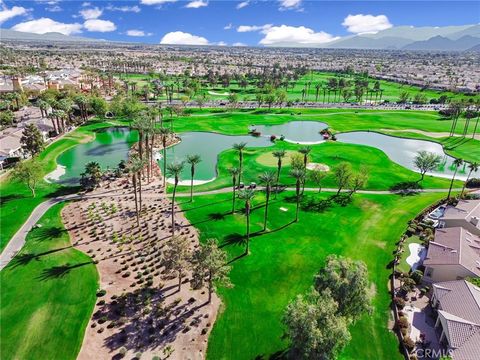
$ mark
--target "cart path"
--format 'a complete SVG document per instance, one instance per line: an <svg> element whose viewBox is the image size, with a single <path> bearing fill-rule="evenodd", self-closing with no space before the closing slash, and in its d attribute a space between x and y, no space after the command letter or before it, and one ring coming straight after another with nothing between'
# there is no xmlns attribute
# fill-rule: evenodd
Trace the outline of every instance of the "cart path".
<svg viewBox="0 0 480 360"><path fill-rule="evenodd" d="M100 198L110 196L115 196L114 190L109 190L102 193L93 195L73 194L52 198L41 203L35 208L26 221L10 240L0 256L0 271L3 270L23 247L25 243L26 237L30 231L37 223L44 214L53 206L64 201L76 200L88 198ZM193 196L201 196L228 193L232 191L231 186L226 188L194 193ZM400 191L364 190L358 190L357 193L365 194L386 195L400 193ZM434 193L448 192L448 189L424 189L417 192ZM331 188L323 188L322 192L337 192L339 189ZM177 193L176 197L189 197L191 193ZM305 188L304 190L308 192L318 192L318 188ZM294 187L287 187L282 191L295 191ZM157 196L157 194L146 194L142 196ZM456 188L451 191L461 191L461 189ZM257 187L257 190L263 190L263 187ZM350 192L346 189L341 192ZM170 197L172 194L168 194Z"/></svg>

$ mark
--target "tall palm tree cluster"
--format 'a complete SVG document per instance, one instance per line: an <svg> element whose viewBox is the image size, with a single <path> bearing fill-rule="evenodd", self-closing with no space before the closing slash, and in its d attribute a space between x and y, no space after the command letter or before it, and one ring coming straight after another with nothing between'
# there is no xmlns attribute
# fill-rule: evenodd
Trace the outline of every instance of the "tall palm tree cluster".
<svg viewBox="0 0 480 360"><path fill-rule="evenodd" d="M471 122L475 121L475 123L472 134L472 139L475 138L478 129L478 125L480 118L480 98L474 102L472 98L471 101L467 102L459 101L454 101L450 102L448 109L440 111L440 114L452 120L452 124L450 130L449 136L452 137L457 134L457 128L460 117L464 116L465 122L463 128L464 129L460 128L460 134L462 138L466 138Z"/></svg>

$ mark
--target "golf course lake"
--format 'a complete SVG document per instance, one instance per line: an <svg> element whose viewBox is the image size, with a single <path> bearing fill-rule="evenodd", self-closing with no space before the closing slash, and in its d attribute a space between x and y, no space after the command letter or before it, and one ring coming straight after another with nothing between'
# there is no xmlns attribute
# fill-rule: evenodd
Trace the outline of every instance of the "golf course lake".
<svg viewBox="0 0 480 360"><path fill-rule="evenodd" d="M182 141L176 145L167 149L167 158L169 163L173 161L184 161L188 155L199 154L202 160L196 167L195 178L195 184L200 184L214 180L217 175L217 161L220 153L231 148L234 144L243 142L247 143L247 147L265 147L272 146L269 135L284 136L287 142L302 144L318 144L324 141L319 131L329 126L325 123L312 121L294 121L279 125L250 126L250 130L254 129L262 134L259 136L244 135L232 136L209 132L188 132L180 134ZM127 159L129 149L138 138L137 132L131 131L127 128L110 128L103 131L98 132L95 139L91 142L78 145L62 153L57 160L58 166L56 170L47 176L48 180L70 185L77 184L86 164L91 161L97 161L103 169L116 167L120 161ZM417 152L422 150L432 152L441 157L441 163L436 170L429 174L440 177L450 178L455 170L452 164L454 158L445 154L441 145L437 143L429 141L395 137L374 132L360 131L336 134L337 142L375 147L381 150L393 161L411 170L416 171L413 163ZM456 179L465 179L468 171L467 163L458 168ZM190 174L190 167L186 165L181 177L181 184L189 184ZM471 176L480 176L478 171ZM163 167L163 163L159 158L159 164Z"/></svg>
<svg viewBox="0 0 480 360"><path fill-rule="evenodd" d="M67 185L77 185L87 163L94 161L99 163L102 169L115 169L121 160L127 160L130 147L138 140L138 132L132 131L125 127L114 127L97 132L94 140L90 142L77 145L63 152L57 159L57 169L53 172L46 176L48 180Z"/></svg>

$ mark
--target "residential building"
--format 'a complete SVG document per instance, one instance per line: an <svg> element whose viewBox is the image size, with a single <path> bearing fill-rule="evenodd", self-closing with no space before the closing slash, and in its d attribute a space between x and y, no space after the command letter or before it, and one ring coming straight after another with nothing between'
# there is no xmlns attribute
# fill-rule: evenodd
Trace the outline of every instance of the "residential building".
<svg viewBox="0 0 480 360"><path fill-rule="evenodd" d="M448 206L445 211L442 217L440 217L440 227L463 227L467 230L476 235L480 236L480 200L459 200L458 204L454 207L452 206Z"/></svg>
<svg viewBox="0 0 480 360"><path fill-rule="evenodd" d="M442 228L436 229L434 241L430 241L426 257L422 263L425 267L424 276L424 280L430 282L446 281L463 279L467 277L480 277L480 237L473 234L464 228L460 227L454 227L452 228Z"/></svg>
<svg viewBox="0 0 480 360"><path fill-rule="evenodd" d="M432 306L435 310L437 314L435 329L439 337L439 342L446 347L450 355L453 360L476 360L480 359L480 288L465 280L442 282L433 284Z"/></svg>

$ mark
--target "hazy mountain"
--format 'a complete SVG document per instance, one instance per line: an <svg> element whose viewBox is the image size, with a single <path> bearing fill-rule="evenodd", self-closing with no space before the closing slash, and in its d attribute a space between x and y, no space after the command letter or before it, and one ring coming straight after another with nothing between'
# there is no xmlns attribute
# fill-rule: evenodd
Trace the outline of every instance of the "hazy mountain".
<svg viewBox="0 0 480 360"><path fill-rule="evenodd" d="M460 38L456 40L452 40L448 38L440 36L436 36L429 39L425 41L419 41L409 44L402 48L405 50L422 50L445 51L462 51L467 50L475 46L480 44L480 38L475 37L468 35Z"/></svg>
<svg viewBox="0 0 480 360"><path fill-rule="evenodd" d="M447 51L460 50L458 51L466 50L476 45L480 40L480 25L466 25L464 26L428 27L398 26L372 34L365 34L345 37L335 41L325 44L324 47L331 48L374 49L395 49L418 50L440 50Z"/></svg>
<svg viewBox="0 0 480 360"><path fill-rule="evenodd" d="M67 41L71 42L80 41L84 42L87 41L105 41L103 40L96 39L74 36L68 36L60 33L52 32L47 33L43 34L39 34L23 32L16 31L8 29L0 29L0 40L8 40L31 41Z"/></svg>

